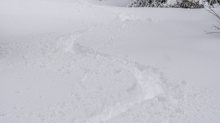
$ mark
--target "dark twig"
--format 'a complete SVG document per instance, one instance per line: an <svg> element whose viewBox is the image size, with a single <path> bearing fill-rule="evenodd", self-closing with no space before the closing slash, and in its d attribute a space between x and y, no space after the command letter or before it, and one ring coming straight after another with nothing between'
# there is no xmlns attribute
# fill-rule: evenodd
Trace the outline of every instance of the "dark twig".
<svg viewBox="0 0 220 123"><path fill-rule="evenodd" d="M209 6L206 7L209 9L204 8L204 9L215 16L219 19L218 21L220 24L220 16ZM215 25L212 26L217 30L220 30L220 27ZM205 31L207 34L220 33L220 32L209 32Z"/></svg>
<svg viewBox="0 0 220 123"><path fill-rule="evenodd" d="M220 17L212 8L208 7L210 9L206 9L205 7L205 10L217 17L219 20L220 18Z"/></svg>

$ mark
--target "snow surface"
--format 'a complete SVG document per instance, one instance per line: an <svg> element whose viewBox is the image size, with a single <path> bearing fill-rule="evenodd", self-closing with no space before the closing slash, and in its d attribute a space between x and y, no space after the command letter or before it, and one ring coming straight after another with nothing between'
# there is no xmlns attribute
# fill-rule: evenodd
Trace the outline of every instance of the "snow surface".
<svg viewBox="0 0 220 123"><path fill-rule="evenodd" d="M0 0L0 119L0 123L98 123L100 122L111 123L215 123L220 122L220 48L220 34L215 34L209 35L204 31L217 31L212 28L212 24L217 24L217 18L212 15L203 9L143 8L124 8L130 0L113 1L79 0ZM220 13L220 8L215 8L215 12Z"/></svg>

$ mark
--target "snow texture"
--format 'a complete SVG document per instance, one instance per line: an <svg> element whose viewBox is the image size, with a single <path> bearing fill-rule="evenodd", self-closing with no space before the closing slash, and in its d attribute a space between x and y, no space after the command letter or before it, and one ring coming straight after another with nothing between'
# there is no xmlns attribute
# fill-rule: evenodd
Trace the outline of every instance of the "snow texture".
<svg viewBox="0 0 220 123"><path fill-rule="evenodd" d="M13 0L11 1L0 1L0 33L0 95L1 99L0 108L0 123L7 123L122 123L193 123L197 122L202 123L215 123L220 122L220 102L219 83L220 63L219 35L207 35L203 30L211 31L210 26L217 21L213 16L204 10L156 9L132 9L120 7L130 2L130 0L125 0L118 4L116 0L97 1L81 0L43 0L41 1ZM219 8L215 8L216 12L220 12ZM99 6L102 5L111 5L109 6Z"/></svg>

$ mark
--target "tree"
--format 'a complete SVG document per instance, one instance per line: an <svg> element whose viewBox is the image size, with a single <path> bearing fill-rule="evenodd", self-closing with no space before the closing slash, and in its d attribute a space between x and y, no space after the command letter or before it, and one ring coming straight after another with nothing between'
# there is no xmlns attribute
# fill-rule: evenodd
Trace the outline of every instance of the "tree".
<svg viewBox="0 0 220 123"><path fill-rule="evenodd" d="M220 0L207 0L207 1L209 5L210 6L214 8L215 7L217 6L215 5L219 6L220 2Z"/></svg>
<svg viewBox="0 0 220 123"><path fill-rule="evenodd" d="M204 8L203 4L200 4L199 1L201 0L135 0L131 2L128 6L129 7L159 7L166 8L170 7L175 8Z"/></svg>

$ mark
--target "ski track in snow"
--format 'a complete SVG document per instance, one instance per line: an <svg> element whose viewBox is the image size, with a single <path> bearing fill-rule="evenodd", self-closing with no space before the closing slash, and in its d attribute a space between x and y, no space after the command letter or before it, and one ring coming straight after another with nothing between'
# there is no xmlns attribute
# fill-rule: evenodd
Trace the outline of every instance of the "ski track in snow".
<svg viewBox="0 0 220 123"><path fill-rule="evenodd" d="M137 14L138 13L133 14L135 13L130 13L123 10L119 7L115 8L117 7L102 6L93 4L83 0L80 0L80 2L86 5L92 6L100 8L111 11L112 12L116 14L117 16L116 20L117 19L118 19L123 22L128 21L139 21L152 23L153 22L163 22L159 20L153 20L155 19L149 18L147 16L147 18Z"/></svg>
<svg viewBox="0 0 220 123"><path fill-rule="evenodd" d="M73 121L78 122L84 122L87 118L87 122L95 122L106 121L111 118L127 110L127 109L135 104L147 99L153 98L154 97L161 93L164 93L164 89L161 85L163 81L159 73L154 73L154 68L141 66L135 63L129 62L126 60L100 53L96 52L91 49L86 48L74 43L82 34L86 32L92 30L90 29L86 30L82 30L75 33L67 36L63 36L56 38L56 42L52 42L48 41L46 44L44 41L33 44L26 45L29 43L15 44L10 44L11 48L9 49L17 50L19 51L8 51L18 53L22 65L23 64L35 66L42 68L50 66L50 68L65 74L69 74L73 73L78 72L84 76L82 80L79 80L74 88L72 93L82 92L82 89L88 89L88 93L92 93L91 91L99 90L106 91L107 95L110 99L107 101L102 102L101 107L100 106L94 111L86 113L98 112L100 113L88 114L85 116L78 117ZM92 86L100 86L98 87L89 87L91 82L95 83L96 82L102 82ZM43 54L34 54L29 50L34 49L34 51L34 53L39 50ZM21 47L15 45L22 45L23 49L16 49L13 47ZM37 59L29 58L34 56L34 57L38 56ZM36 46L42 48L40 49L35 49ZM118 88L113 86L118 84ZM11 63L13 67L16 64ZM84 97L87 98L94 98L92 97ZM122 87L126 85L129 87ZM82 96L77 94L80 98ZM33 61L30 59L34 59ZM112 87L112 89L108 87ZM7 55L6 53L3 54ZM105 85L98 85L103 84Z"/></svg>
<svg viewBox="0 0 220 123"><path fill-rule="evenodd" d="M35 102L45 101L48 95L44 94L44 90L37 90L35 96L16 105L5 112L0 112L0 121L6 123L13 123L15 122L22 123L97 123L101 122L114 123L130 122L141 123L145 122L152 123L158 122L165 123L178 123L211 122L213 123L219 121L220 111L220 100L215 96L215 92L208 88L201 89L191 87L183 80L179 80L174 77L161 68L157 68L149 65L142 65L124 58L117 57L102 53L88 47L81 46L80 43L76 43L77 39L95 28L94 27L82 29L68 35L60 36L53 34L47 34L35 39L29 38L20 41L9 43L0 44L0 64L1 72L9 70L19 70L24 69L30 71L30 75L35 74L51 74L58 75L64 78L75 77L75 79L70 81L62 80L55 88L65 85L69 87L62 96L67 96L65 101L49 102L44 108L36 109L24 109L28 106L33 107ZM113 10L121 21L138 20L152 22L152 19L142 18L138 16L121 14L117 9ZM48 78L49 81L43 84L50 86L56 83L52 78ZM49 87L44 87L46 93L49 93ZM30 93L23 90L15 93ZM43 73L38 73L31 69L39 70ZM33 39L34 42L28 41ZM52 95L57 94L52 92Z"/></svg>
<svg viewBox="0 0 220 123"><path fill-rule="evenodd" d="M46 122L44 123L53 122L95 123L102 122L143 122L144 119L147 122L194 122L192 119L198 120L197 116L191 116L190 112L193 114L201 113L200 117L208 116L208 113L214 113L207 120L217 121L220 114L220 105L217 98L213 98L213 93L207 89L199 91L194 91L188 87L185 81L180 81L170 78L165 77L163 70L160 68L155 68L152 66L146 66L121 58L97 52L87 47L84 47L74 42L82 35L92 30L92 28L88 29L84 29L65 36L57 36L45 35L50 38L39 38L35 43L26 41L1 45L1 64L9 67L3 68L5 70L20 66L27 68L34 65L37 69L48 70L52 72L57 72L63 75L80 76L78 80L68 84L71 88L69 92L71 96L71 101L49 104L47 108L39 110L22 112L24 114L19 114L10 121L4 121L7 122ZM15 109L12 110L5 113L1 113L1 119L2 119L13 114ZM39 97L33 100L30 100L20 105L25 105L39 99Z"/></svg>

